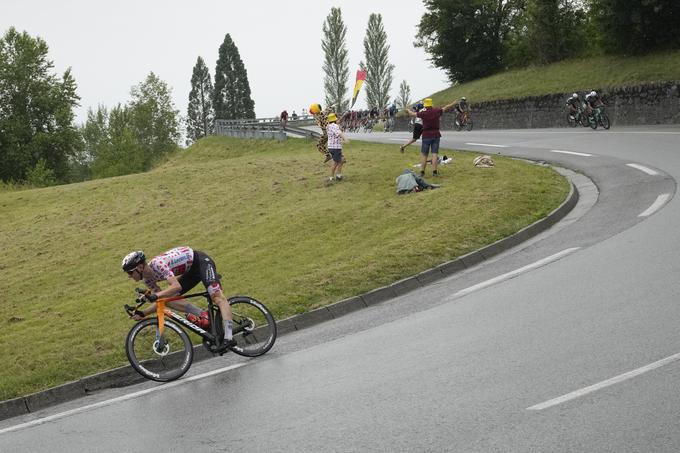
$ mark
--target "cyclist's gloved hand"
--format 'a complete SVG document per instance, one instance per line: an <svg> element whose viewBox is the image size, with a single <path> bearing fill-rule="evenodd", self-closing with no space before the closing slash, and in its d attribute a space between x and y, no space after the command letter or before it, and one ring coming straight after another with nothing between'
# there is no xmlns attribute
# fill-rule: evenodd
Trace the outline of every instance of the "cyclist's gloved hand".
<svg viewBox="0 0 680 453"><path fill-rule="evenodd" d="M155 302L158 298L158 296L157 295L153 293L150 293L145 295L146 300L150 302Z"/></svg>
<svg viewBox="0 0 680 453"><path fill-rule="evenodd" d="M130 317L136 321L139 321L145 318L145 315L143 311L139 310L135 310Z"/></svg>

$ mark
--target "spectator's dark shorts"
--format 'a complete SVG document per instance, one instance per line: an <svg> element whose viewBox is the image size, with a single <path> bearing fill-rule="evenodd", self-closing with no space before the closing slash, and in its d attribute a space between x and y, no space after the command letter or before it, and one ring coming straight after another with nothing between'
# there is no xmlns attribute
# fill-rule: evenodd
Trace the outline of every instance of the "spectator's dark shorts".
<svg viewBox="0 0 680 453"><path fill-rule="evenodd" d="M212 296L214 291L221 288L219 279L217 275L214 261L206 254L200 251L194 250L194 258L191 266L187 272L179 276L177 279L180 284L182 289L180 294L185 294L201 281Z"/></svg>
<svg viewBox="0 0 680 453"><path fill-rule="evenodd" d="M432 154L438 154L439 147L440 141L440 137L436 137L434 138L423 138L421 148L421 154L427 156L431 150Z"/></svg>
<svg viewBox="0 0 680 453"><path fill-rule="evenodd" d="M420 139L423 129L423 125L419 123L415 123L414 125L413 134L413 139L416 140Z"/></svg>
<svg viewBox="0 0 680 453"><path fill-rule="evenodd" d="M332 157L333 161L337 163L341 163L343 159L342 153L342 149L329 149L329 151Z"/></svg>

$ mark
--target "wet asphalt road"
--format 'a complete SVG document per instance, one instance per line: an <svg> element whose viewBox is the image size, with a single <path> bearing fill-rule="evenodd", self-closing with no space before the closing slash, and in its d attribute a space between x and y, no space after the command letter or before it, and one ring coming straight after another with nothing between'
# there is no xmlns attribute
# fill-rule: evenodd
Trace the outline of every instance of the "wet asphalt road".
<svg viewBox="0 0 680 453"><path fill-rule="evenodd" d="M142 384L128 388L110 390L30 415L0 422L0 451L60 452L91 451L240 451L285 452L349 451L574 452L679 451L680 396L677 383L680 376L680 314L678 274L680 270L680 205L674 197L680 170L680 127L644 127L596 131L571 129L447 132L441 146L543 160L574 170L583 197L571 216L537 238L479 266L393 300L280 338L268 356L249 361L229 356L195 364L186 378L170 385ZM407 133L356 135L354 138L395 142L406 141ZM418 150L413 146L406 151L415 160Z"/></svg>

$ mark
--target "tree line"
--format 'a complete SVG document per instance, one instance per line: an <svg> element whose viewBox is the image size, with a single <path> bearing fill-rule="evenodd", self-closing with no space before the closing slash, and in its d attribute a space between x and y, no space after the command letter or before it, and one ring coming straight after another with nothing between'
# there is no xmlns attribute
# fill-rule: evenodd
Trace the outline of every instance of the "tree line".
<svg viewBox="0 0 680 453"><path fill-rule="evenodd" d="M424 0L426 11L419 23L414 45L425 50L434 66L444 70L453 85L488 76L503 70L553 63L570 58L605 54L636 55L667 49L680 49L680 1L676 0ZM346 110L348 103L349 64L346 47L346 28L339 8L332 8L323 25L324 79L325 102L340 111ZM360 63L361 69L366 70L366 101L369 108L383 109L389 103L394 65L389 64L387 38L380 14L370 14L364 41L364 58ZM410 87L405 80L400 83L395 102L400 107L410 105Z"/></svg>
<svg viewBox="0 0 680 453"><path fill-rule="evenodd" d="M219 48L213 85L203 59L199 56L192 75L187 116L183 118L173 104L171 88L153 72L130 90L130 100L111 107L100 105L95 109L89 108L84 124L76 126L74 110L80 105L76 82L69 67L61 76L54 73L54 64L48 57L48 44L43 40L11 27L0 39L0 182L7 184L26 184L39 187L146 171L166 156L179 148L184 125L190 142L213 132L214 118L254 118L254 107L246 71L233 41L228 34Z"/></svg>
<svg viewBox="0 0 680 453"><path fill-rule="evenodd" d="M605 54L626 55L638 55L666 49L680 48L680 3L676 0L423 0L427 10L419 22L415 45L425 49L434 65L444 70L452 83L461 83L491 75L502 70L551 63L575 57Z"/></svg>

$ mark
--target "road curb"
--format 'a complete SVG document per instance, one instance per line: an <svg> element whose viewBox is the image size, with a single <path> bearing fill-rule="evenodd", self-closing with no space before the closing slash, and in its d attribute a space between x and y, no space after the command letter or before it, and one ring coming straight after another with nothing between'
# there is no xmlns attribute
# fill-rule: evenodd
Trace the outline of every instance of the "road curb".
<svg viewBox="0 0 680 453"><path fill-rule="evenodd" d="M548 215L510 236L461 257L391 284L308 312L293 316L277 322L278 336L283 335L341 317L347 314L397 297L478 264L531 238L546 230L563 218L575 207L579 199L579 191L571 180L570 192L565 201ZM122 387L140 382L144 380L130 365L103 372L26 396L0 402L0 420L30 413L84 396L92 392L108 388ZM212 357L201 344L194 347L194 361L200 361Z"/></svg>

